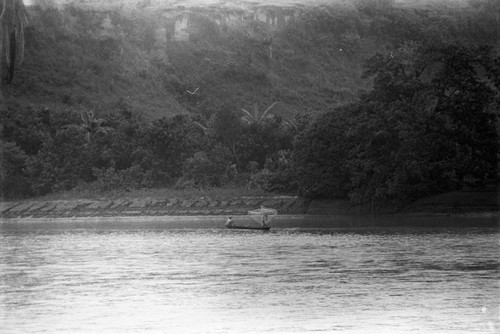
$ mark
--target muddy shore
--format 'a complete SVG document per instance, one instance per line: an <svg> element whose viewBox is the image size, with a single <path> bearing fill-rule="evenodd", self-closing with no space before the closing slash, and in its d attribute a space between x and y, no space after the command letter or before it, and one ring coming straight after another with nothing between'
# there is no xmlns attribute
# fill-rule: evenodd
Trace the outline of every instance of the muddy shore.
<svg viewBox="0 0 500 334"><path fill-rule="evenodd" d="M53 220L64 219L76 221L84 221L91 218L109 221L123 220L127 217L147 217L151 220L168 217L196 216L213 217L220 220L220 216L241 216L246 215L248 211L258 208L262 205L276 209L282 215L347 215L356 216L371 215L375 212L367 206L355 206L346 200L313 200L292 196L212 198L205 197L189 198L153 198L83 199L40 201L17 201L0 203L0 216L2 221L14 222L18 221ZM375 214L392 215L455 215L459 216L500 217L500 206L497 192L454 192L425 198L415 202L403 208L377 208Z"/></svg>

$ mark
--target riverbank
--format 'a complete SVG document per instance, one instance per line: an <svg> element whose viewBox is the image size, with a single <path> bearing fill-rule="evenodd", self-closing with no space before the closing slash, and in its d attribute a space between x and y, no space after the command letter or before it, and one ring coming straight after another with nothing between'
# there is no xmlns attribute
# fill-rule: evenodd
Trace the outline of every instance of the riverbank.
<svg viewBox="0 0 500 334"><path fill-rule="evenodd" d="M0 203L0 212L2 220L69 218L73 219L90 217L95 217L115 219L119 217L145 217L212 216L216 217L246 215L248 211L263 206L276 209L281 215L369 215L374 213L369 206L356 206L345 200L314 200L291 196L249 196L209 197L205 196L186 198L164 198L157 196L155 197L130 198L124 197L112 199L107 198L85 199L51 200L31 200L7 202ZM497 192L456 192L438 195L422 199L402 208L377 208L375 214L436 215L454 215L496 217L500 216L500 207Z"/></svg>

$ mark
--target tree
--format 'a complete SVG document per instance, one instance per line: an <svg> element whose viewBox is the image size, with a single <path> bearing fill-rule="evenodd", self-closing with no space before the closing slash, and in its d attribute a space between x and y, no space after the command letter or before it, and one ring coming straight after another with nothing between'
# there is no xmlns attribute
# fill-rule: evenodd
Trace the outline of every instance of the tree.
<svg viewBox="0 0 500 334"><path fill-rule="evenodd" d="M82 127L86 133L86 138L88 143L90 143L92 136L98 133L106 134L109 129L102 125L107 121L104 119L96 119L93 112L85 109L81 111Z"/></svg>
<svg viewBox="0 0 500 334"><path fill-rule="evenodd" d="M201 188L209 186L221 186L224 182L228 180L228 175L229 167L225 151L222 147L218 146L209 152L200 151L195 153L194 155L186 160L183 167L183 173L181 181L190 185Z"/></svg>
<svg viewBox="0 0 500 334"><path fill-rule="evenodd" d="M250 184L250 186L255 185L267 191L283 193L295 193L297 189L297 179L295 172L292 156L292 150L280 150L269 155L269 156L266 160L264 167L259 173L252 173Z"/></svg>
<svg viewBox="0 0 500 334"><path fill-rule="evenodd" d="M26 196L30 194L27 178L24 170L26 163L28 157L23 150L13 142L5 142L0 139L0 197L11 198Z"/></svg>
<svg viewBox="0 0 500 334"><path fill-rule="evenodd" d="M267 108L261 113L260 113L257 102L255 105L254 103L252 112L249 111L243 108L241 109L244 114L242 118L242 120L248 124L251 124L260 123L271 116L271 110L275 105L278 102L274 102Z"/></svg>
<svg viewBox="0 0 500 334"><path fill-rule="evenodd" d="M303 196L314 198L330 198L345 197L347 193L349 177L346 162L351 144L347 139L346 134L349 125L352 109L351 107L344 107L321 115L311 123L309 127L299 135L295 141L293 156L296 173L296 180L299 192Z"/></svg>
<svg viewBox="0 0 500 334"><path fill-rule="evenodd" d="M237 149L239 153L239 161L242 166L247 167L252 162L257 162L259 167L263 167L269 157L281 150L292 149L292 132L287 130L286 126L280 117L271 117L264 121L243 124L241 128L241 134L240 139L237 144Z"/></svg>
<svg viewBox="0 0 500 334"><path fill-rule="evenodd" d="M74 187L80 182L87 182L93 180L92 167L93 162L86 139L80 128L76 125L70 125L60 128L53 137L46 140L37 154L29 157L26 168L30 181L31 189L35 194L40 195L56 191L68 190Z"/></svg>
<svg viewBox="0 0 500 334"><path fill-rule="evenodd" d="M170 118L163 118L154 122L146 136L145 143L147 148L151 150L154 158L150 167L157 175L158 181L164 184L168 184L182 175L182 169L185 162L188 158L192 157L194 153L200 151L207 140L202 131L187 115L177 115Z"/></svg>
<svg viewBox="0 0 500 334"><path fill-rule="evenodd" d="M240 168L240 163L237 148L237 144L241 136L241 122L237 114L233 111L232 106L224 103L217 111L210 121L210 127L213 132L214 139L219 142L228 149L229 149L233 156L234 162Z"/></svg>
<svg viewBox="0 0 500 334"><path fill-rule="evenodd" d="M10 84L14 77L14 72L16 63L21 64L24 52L24 28L28 21L28 17L26 9L22 0L0 0L0 74L2 79L5 83ZM4 75L4 68L8 69Z"/></svg>
<svg viewBox="0 0 500 334"><path fill-rule="evenodd" d="M364 107L353 126L353 140L357 145L350 155L348 166L351 176L351 197L357 201L396 199L412 199L425 195L463 187L468 178L480 182L496 176L496 153L498 148L494 109L495 99L499 89L494 77L488 78L487 74L494 73L496 61L491 47L462 45L457 43L402 48L372 57L367 63L366 75L374 78L374 89L360 102Z"/></svg>
<svg viewBox="0 0 500 334"><path fill-rule="evenodd" d="M499 57L495 56L491 47L464 45L457 43L420 46L416 45L405 45L384 54L377 54L367 62L366 76L373 78L373 90L361 98L358 103L331 111L319 117L296 140L294 158L299 190L302 194L312 197L337 197L348 196L355 203L372 203L395 200L403 202L423 196L463 188L471 179L479 184L496 177L498 142L495 112L498 108L500 61Z"/></svg>

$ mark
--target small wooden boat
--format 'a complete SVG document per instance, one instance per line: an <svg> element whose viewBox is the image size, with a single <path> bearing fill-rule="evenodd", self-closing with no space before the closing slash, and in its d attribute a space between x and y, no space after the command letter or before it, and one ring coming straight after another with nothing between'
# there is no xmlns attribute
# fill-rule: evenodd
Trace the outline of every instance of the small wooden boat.
<svg viewBox="0 0 500 334"><path fill-rule="evenodd" d="M230 225L226 225L227 228L234 229L241 229L258 230L270 230L271 227L269 226L248 226Z"/></svg>
<svg viewBox="0 0 500 334"><path fill-rule="evenodd" d="M234 229L262 230L270 230L271 227L267 224L278 214L277 210L266 208L262 205L260 209L248 211L248 216L258 223L262 225L259 226L237 225L236 226L232 220L232 217L228 217L227 221L225 225L227 228Z"/></svg>

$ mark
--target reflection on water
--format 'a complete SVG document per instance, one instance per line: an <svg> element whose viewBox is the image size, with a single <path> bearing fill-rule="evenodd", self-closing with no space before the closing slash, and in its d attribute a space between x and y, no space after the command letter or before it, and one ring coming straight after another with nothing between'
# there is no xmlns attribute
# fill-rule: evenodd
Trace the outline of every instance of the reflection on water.
<svg viewBox="0 0 500 334"><path fill-rule="evenodd" d="M4 230L0 234L0 324L3 333L142 333L146 332L197 333L280 333L312 331L358 333L494 333L499 331L499 233L495 229L423 230L415 229L411 231L377 230L366 232L325 229L276 229L270 232L215 229L120 229L102 231L89 229L41 229Z"/></svg>

